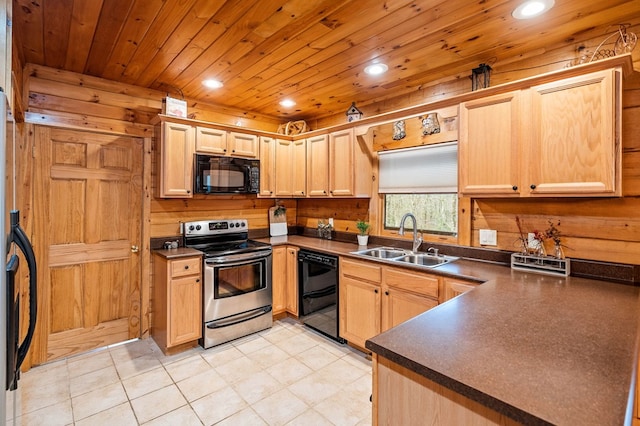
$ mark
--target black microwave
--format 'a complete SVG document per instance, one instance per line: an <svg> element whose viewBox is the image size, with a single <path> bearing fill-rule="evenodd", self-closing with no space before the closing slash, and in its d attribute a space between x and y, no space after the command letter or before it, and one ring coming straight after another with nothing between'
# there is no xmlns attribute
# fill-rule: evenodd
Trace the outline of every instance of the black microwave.
<svg viewBox="0 0 640 426"><path fill-rule="evenodd" d="M259 193L259 183L260 175L259 160L228 157L195 154L194 179L195 193L210 194L238 193L253 194Z"/></svg>

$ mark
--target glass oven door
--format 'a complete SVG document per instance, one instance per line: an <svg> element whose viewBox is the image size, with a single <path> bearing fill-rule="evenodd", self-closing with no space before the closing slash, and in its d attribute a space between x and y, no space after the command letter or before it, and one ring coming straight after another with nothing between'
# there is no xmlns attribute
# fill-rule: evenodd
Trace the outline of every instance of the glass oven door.
<svg viewBox="0 0 640 426"><path fill-rule="evenodd" d="M205 260L204 290L204 318L205 322L219 319L249 311L272 304L271 272L272 265L271 250L260 252L253 252L215 258L209 258Z"/></svg>

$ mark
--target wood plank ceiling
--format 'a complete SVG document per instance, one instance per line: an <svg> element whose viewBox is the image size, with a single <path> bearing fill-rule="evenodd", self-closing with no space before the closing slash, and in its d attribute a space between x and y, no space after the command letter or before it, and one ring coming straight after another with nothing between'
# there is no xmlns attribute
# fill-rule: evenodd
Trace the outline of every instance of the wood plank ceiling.
<svg viewBox="0 0 640 426"><path fill-rule="evenodd" d="M631 32L640 33L640 0L556 0L553 8L543 17L517 21L510 15L518 2L511 0L249 0L235 1L190 0L14 0L13 28L21 61L75 72L168 92L177 97L180 91L188 99L289 119L324 117L344 112L354 100L359 106L389 99L445 79L466 78L481 63L497 64L510 58L543 55L548 50L568 43L577 46L586 41L592 41L587 50L596 50L592 40L603 40L622 23L629 23ZM390 70L382 76L370 77L363 72L364 67L375 61L385 62ZM214 91L200 84L205 77L223 81L224 87ZM278 105L285 96L294 99L298 105L289 109Z"/></svg>

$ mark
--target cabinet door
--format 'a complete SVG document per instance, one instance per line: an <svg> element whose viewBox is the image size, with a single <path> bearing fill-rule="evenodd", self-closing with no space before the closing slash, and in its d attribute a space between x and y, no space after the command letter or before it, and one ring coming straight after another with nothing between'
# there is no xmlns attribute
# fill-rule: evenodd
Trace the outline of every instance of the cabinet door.
<svg viewBox="0 0 640 426"><path fill-rule="evenodd" d="M271 137L266 137L260 137L260 188L259 197L273 197L275 193L275 169L276 139Z"/></svg>
<svg viewBox="0 0 640 426"><path fill-rule="evenodd" d="M366 340L380 333L380 321L381 303L380 286L360 281L347 277L341 277L339 288L340 295L339 304L339 324L340 336L351 343L363 348Z"/></svg>
<svg viewBox="0 0 640 426"><path fill-rule="evenodd" d="M273 247L272 254L272 307L274 315L286 311L287 299L288 276L287 273L288 269L287 267L288 259L286 246Z"/></svg>
<svg viewBox="0 0 640 426"><path fill-rule="evenodd" d="M258 158L259 151L258 138L256 135L234 132L229 132L228 138L228 144L229 154L233 156L252 158Z"/></svg>
<svg viewBox="0 0 640 426"><path fill-rule="evenodd" d="M275 146L275 196L280 197L290 197L293 195L292 174L293 176L292 169L293 151L291 147L293 142L288 140L278 139L277 138Z"/></svg>
<svg viewBox="0 0 640 426"><path fill-rule="evenodd" d="M444 278L444 301L449 300L457 296L473 289L479 285L478 283L471 282L449 278Z"/></svg>
<svg viewBox="0 0 640 426"><path fill-rule="evenodd" d="M619 110L621 110L620 78L618 70L607 70L533 87L531 91L531 143L528 157L537 159L530 166L528 185L532 195L611 196L621 194L621 151Z"/></svg>
<svg viewBox="0 0 640 426"><path fill-rule="evenodd" d="M193 157L194 149L194 129L189 125L167 122L163 122L162 125L160 145L161 158L160 158L158 174L160 178L159 193L159 197L174 198L192 198L192 192Z"/></svg>
<svg viewBox="0 0 640 426"><path fill-rule="evenodd" d="M286 310L293 315L298 316L298 291L299 287L298 278L298 263L297 259L298 249L297 247L288 246L286 249L287 263L287 267L286 274L287 278L286 299Z"/></svg>
<svg viewBox="0 0 640 426"><path fill-rule="evenodd" d="M354 196L354 190L355 174L354 151L353 147L354 139L354 133L353 129L349 129L342 131L334 132L330 134L329 149L329 170L330 182L329 191L331 196Z"/></svg>
<svg viewBox="0 0 640 426"><path fill-rule="evenodd" d="M382 332L400 324L438 305L437 301L431 298L403 291L393 288L386 288L382 301Z"/></svg>
<svg viewBox="0 0 640 426"><path fill-rule="evenodd" d="M293 150L292 155L292 163L290 166L292 173L292 195L298 197L304 197L306 194L306 140L302 139L293 142L291 148Z"/></svg>
<svg viewBox="0 0 640 426"><path fill-rule="evenodd" d="M196 153L219 155L225 155L227 150L227 131L199 126L196 127L195 146Z"/></svg>
<svg viewBox="0 0 640 426"><path fill-rule="evenodd" d="M459 160L459 191L465 195L504 196L519 196L522 190L520 171L520 146L523 142L519 134L521 127L521 91L516 91L462 103L460 107Z"/></svg>
<svg viewBox="0 0 640 426"><path fill-rule="evenodd" d="M308 195L312 197L317 196L329 196L329 144L327 135L320 135L307 139L307 189Z"/></svg>
<svg viewBox="0 0 640 426"><path fill-rule="evenodd" d="M172 346L192 341L201 338L202 322L202 288L199 275L193 275L180 278L170 280L168 303L169 318L168 325L169 331L168 346Z"/></svg>

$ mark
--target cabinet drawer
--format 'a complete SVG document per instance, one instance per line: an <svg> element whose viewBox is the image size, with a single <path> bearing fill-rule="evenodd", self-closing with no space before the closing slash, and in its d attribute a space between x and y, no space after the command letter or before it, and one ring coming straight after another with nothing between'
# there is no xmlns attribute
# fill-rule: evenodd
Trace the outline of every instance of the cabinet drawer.
<svg viewBox="0 0 640 426"><path fill-rule="evenodd" d="M342 275L349 276L368 281L377 283L381 283L381 267L371 262L364 262L341 258L340 269Z"/></svg>
<svg viewBox="0 0 640 426"><path fill-rule="evenodd" d="M171 261L171 276L172 278L184 276L188 275L199 274L201 270L201 257L192 257L191 258L179 259Z"/></svg>
<svg viewBox="0 0 640 426"><path fill-rule="evenodd" d="M384 270L384 281L387 286L397 288L438 299L439 278L438 276L412 272L402 269L389 267Z"/></svg>

